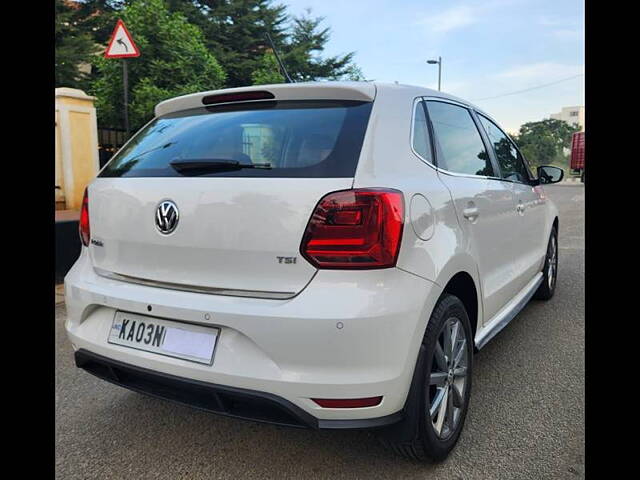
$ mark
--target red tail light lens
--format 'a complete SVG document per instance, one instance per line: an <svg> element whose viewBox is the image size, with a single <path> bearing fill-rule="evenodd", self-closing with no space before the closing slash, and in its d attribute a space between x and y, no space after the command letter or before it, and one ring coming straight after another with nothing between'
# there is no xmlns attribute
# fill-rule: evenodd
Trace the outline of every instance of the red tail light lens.
<svg viewBox="0 0 640 480"><path fill-rule="evenodd" d="M80 217L79 224L79 232L82 243L85 247L89 245L90 237L89 214L88 187L84 192Z"/></svg>
<svg viewBox="0 0 640 480"><path fill-rule="evenodd" d="M373 397L350 399L312 399L315 403L324 408L359 408L375 406L380 404L382 400L382 396L376 396L378 397Z"/></svg>
<svg viewBox="0 0 640 480"><path fill-rule="evenodd" d="M400 246L404 221L404 201L401 191L387 189L356 189L331 193L322 198L316 207L306 229L301 246L301 254L311 263L318 268L338 268L342 269L367 268L386 268L395 266Z"/></svg>

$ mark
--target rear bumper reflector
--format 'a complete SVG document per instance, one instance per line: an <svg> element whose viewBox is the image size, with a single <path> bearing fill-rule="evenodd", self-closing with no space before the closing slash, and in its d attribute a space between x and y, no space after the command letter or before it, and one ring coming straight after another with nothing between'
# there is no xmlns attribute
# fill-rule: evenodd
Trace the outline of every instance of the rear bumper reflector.
<svg viewBox="0 0 640 480"><path fill-rule="evenodd" d="M373 397L350 399L312 399L315 403L324 408L359 408L376 406L380 404L382 400L383 396L376 396L378 397Z"/></svg>

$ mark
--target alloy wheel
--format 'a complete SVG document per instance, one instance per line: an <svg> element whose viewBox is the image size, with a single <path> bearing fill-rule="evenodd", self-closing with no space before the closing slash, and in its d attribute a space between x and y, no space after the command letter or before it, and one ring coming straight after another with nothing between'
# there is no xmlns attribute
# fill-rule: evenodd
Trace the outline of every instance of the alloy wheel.
<svg viewBox="0 0 640 480"><path fill-rule="evenodd" d="M552 290L555 284L557 269L558 258L557 253L557 241L555 235L552 235L550 242L548 254L547 278L549 289Z"/></svg>
<svg viewBox="0 0 640 480"><path fill-rule="evenodd" d="M427 392L429 409L427 417L431 423L436 434L441 440L446 440L455 432L463 413L467 383L468 359L466 334L462 322L454 316L445 321L438 335L433 354L432 365Z"/></svg>

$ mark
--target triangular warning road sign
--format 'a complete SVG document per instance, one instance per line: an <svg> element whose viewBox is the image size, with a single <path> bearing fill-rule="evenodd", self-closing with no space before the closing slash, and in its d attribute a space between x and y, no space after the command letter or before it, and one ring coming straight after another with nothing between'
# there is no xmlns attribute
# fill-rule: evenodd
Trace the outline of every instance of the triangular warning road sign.
<svg viewBox="0 0 640 480"><path fill-rule="evenodd" d="M121 19L119 19L113 32L108 46L103 57L110 58L121 58L136 57L140 56L140 52L133 40L125 25Z"/></svg>

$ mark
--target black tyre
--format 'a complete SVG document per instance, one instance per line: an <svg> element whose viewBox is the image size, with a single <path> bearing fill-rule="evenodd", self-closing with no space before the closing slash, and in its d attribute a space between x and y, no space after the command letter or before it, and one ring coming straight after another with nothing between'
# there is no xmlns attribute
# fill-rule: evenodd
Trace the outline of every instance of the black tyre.
<svg viewBox="0 0 640 480"><path fill-rule="evenodd" d="M468 408L472 382L473 340L469 318L462 302L456 296L444 294L438 302L429 320L424 337L404 411L405 417L401 422L381 432L380 438L385 445L403 456L422 461L439 461L445 459L457 443L463 427Z"/></svg>
<svg viewBox="0 0 640 480"><path fill-rule="evenodd" d="M534 295L534 299L544 300L548 300L552 298L555 292L557 278L558 262L558 254L557 231L555 225L552 229L549 241L543 269L543 281Z"/></svg>

